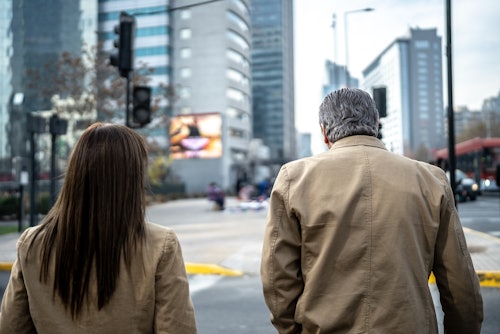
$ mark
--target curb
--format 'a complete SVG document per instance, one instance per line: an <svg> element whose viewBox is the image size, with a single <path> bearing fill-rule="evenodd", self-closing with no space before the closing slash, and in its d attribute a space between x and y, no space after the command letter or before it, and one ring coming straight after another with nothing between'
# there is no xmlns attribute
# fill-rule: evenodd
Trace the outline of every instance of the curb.
<svg viewBox="0 0 500 334"><path fill-rule="evenodd" d="M0 262L0 271L11 271L13 263L11 262Z"/></svg>
<svg viewBox="0 0 500 334"><path fill-rule="evenodd" d="M235 270L223 267L218 265L212 264L185 263L186 272L192 275L220 275L237 277L238 276L242 276L245 274L241 271ZM12 262L0 262L0 271L11 271L13 264Z"/></svg>
<svg viewBox="0 0 500 334"><path fill-rule="evenodd" d="M227 268L218 265L212 264L206 264L186 263L186 270L188 274L215 275L220 275L237 277L238 276L243 276L244 272Z"/></svg>
<svg viewBox="0 0 500 334"><path fill-rule="evenodd" d="M244 272L228 268L213 264L187 263L185 265L187 274L194 275L219 275L236 277L243 276ZM478 276L481 287L493 287L497 288L500 287L500 271L476 271ZM13 264L12 262L0 262L0 271L11 271ZM435 276L431 273L429 280L429 284L436 284Z"/></svg>
<svg viewBox="0 0 500 334"><path fill-rule="evenodd" d="M500 286L500 271L482 271L478 270L476 272L478 276L480 285L482 287L490 287L499 288ZM432 284L436 284L436 279L432 272L429 278L429 283Z"/></svg>

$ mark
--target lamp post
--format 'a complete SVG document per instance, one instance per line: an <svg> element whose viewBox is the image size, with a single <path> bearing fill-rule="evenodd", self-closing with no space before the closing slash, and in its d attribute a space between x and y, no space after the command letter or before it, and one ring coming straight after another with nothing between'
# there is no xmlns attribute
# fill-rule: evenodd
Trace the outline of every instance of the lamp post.
<svg viewBox="0 0 500 334"><path fill-rule="evenodd" d="M350 85L350 77L348 74L348 58L349 60L348 53L348 31L347 33L348 27L347 18L349 14L361 12L369 12L374 10L374 8L365 8L361 9L351 10L344 12L344 31L345 37L344 35L345 47L345 72L346 86L349 87Z"/></svg>

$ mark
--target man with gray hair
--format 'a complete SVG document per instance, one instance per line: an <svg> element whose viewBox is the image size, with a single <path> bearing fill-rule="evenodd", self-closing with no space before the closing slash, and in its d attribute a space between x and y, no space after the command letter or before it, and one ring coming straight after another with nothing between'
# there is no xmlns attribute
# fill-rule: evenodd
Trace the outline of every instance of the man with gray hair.
<svg viewBox="0 0 500 334"><path fill-rule="evenodd" d="M327 95L320 107L319 117L322 134L329 150L318 155L288 163L282 166L272 190L262 255L261 274L265 299L271 313L271 321L279 333L438 333L437 319L428 283L431 271L435 276L444 315L444 329L446 333L480 333L483 315L483 307L478 278L475 272L455 205L453 193L445 174L440 168L389 152L377 137L379 117L374 101L367 92L353 88L344 88Z"/></svg>

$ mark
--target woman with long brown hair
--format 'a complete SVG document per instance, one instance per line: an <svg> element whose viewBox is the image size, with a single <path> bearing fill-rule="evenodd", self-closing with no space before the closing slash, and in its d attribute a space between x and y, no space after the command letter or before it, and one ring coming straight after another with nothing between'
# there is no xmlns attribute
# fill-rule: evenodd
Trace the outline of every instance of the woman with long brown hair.
<svg viewBox="0 0 500 334"><path fill-rule="evenodd" d="M179 242L174 232L168 228L145 222L147 150L143 137L127 127L113 124L96 123L85 131L75 146L69 161L64 183L56 202L40 225L26 230L19 238L17 259L12 268L11 277L3 298L0 319L0 333L197 333L186 271Z"/></svg>

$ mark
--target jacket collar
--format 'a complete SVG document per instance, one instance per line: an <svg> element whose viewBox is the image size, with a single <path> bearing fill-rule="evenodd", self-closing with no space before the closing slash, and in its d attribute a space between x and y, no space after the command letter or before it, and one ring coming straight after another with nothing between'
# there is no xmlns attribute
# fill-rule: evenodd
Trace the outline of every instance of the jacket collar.
<svg viewBox="0 0 500 334"><path fill-rule="evenodd" d="M330 150L332 150L343 147L352 146L369 146L376 147L382 149L387 150L385 146L382 141L377 138L373 136L363 135L355 135L342 138L333 143Z"/></svg>

